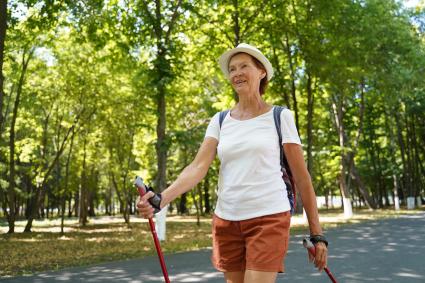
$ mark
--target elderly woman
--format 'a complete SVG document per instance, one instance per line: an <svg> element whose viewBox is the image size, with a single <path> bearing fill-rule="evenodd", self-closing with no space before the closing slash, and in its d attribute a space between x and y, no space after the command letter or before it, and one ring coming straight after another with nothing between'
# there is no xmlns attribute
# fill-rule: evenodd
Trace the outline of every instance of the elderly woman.
<svg viewBox="0 0 425 283"><path fill-rule="evenodd" d="M265 102L262 97L273 74L272 66L265 56L253 46L243 43L224 53L219 60L222 71L228 78L238 96L238 102L226 115L220 126L218 112L211 120L206 132L205 138L193 162L184 169L176 180L160 194L148 193L137 203L139 212L147 218L182 194L190 190L203 179L217 154L221 162L218 189L218 199L213 218L213 249L212 262L216 269L223 272L227 283L275 282L278 272L284 271L284 259L288 248L290 221L290 206L281 172L279 144L273 117L273 107ZM300 141L291 111L287 110L281 112L282 138L282 145L308 218L311 235L316 235L316 257L311 259L319 270L323 270L327 262L327 243L323 236L319 221L315 195L310 176L306 168ZM152 202L153 198L160 201Z"/></svg>

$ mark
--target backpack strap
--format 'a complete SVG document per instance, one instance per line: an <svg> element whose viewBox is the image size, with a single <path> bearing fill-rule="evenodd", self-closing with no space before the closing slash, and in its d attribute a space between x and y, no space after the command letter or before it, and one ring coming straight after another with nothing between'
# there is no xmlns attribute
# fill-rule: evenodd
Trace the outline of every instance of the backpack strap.
<svg viewBox="0 0 425 283"><path fill-rule="evenodd" d="M284 109L288 109L286 107L278 106L274 106L273 112L275 125L276 129L279 139L279 145L281 160L281 165L285 167L289 175L292 176L292 174L290 170L289 165L282 147L282 141L281 120L281 113Z"/></svg>
<svg viewBox="0 0 425 283"><path fill-rule="evenodd" d="M230 110L229 109L227 110L221 111L219 115L219 125L220 129L221 129L223 122L225 118Z"/></svg>
<svg viewBox="0 0 425 283"><path fill-rule="evenodd" d="M282 142L281 125L281 117L280 119L281 113L285 108L281 106L274 106L273 111L274 121L275 125L279 140L280 157L281 165L283 165L282 163L284 156L284 154L282 146Z"/></svg>
<svg viewBox="0 0 425 283"><path fill-rule="evenodd" d="M287 107L278 106L274 106L273 113L275 125L279 140L280 160L283 176L287 188L288 194L288 198L290 203L291 209L291 214L295 214L296 199L296 195L295 184L294 184L291 171L283 149L282 141L281 122L281 112Z"/></svg>

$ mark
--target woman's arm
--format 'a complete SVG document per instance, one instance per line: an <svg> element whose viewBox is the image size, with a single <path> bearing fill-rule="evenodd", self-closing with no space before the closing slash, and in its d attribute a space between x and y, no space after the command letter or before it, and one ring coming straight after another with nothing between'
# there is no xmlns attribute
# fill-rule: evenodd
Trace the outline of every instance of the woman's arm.
<svg viewBox="0 0 425 283"><path fill-rule="evenodd" d="M302 148L300 145L288 143L283 145L284 151L290 167L297 191L298 191L301 197L304 208L306 212L309 224L310 235L322 235L323 233L319 222L319 218L316 200L316 195L314 191L310 175L305 164ZM326 266L327 258L327 249L325 243L318 243L316 246L316 251L315 264L321 271Z"/></svg>
<svg viewBox="0 0 425 283"><path fill-rule="evenodd" d="M318 210L317 208L316 197L311 180L310 175L306 167L302 149L300 145L296 144L284 144L285 155L287 159L292 173L296 188L300 194L304 208L306 212L309 224L310 230L310 235L322 235L322 230L319 221Z"/></svg>
<svg viewBox="0 0 425 283"><path fill-rule="evenodd" d="M205 176L216 155L216 151L218 143L216 139L211 137L207 137L202 143L194 160L183 170L175 181L165 190L160 194L162 195L161 208L169 203L182 194L188 191L197 185Z"/></svg>
<svg viewBox="0 0 425 283"><path fill-rule="evenodd" d="M162 208L182 194L188 191L198 184L206 175L211 164L215 158L218 142L215 138L207 137L202 143L194 160L183 170L175 181L165 190L161 194L162 198L160 206ZM153 212L154 210L147 200L153 196L153 192L149 192L140 199L137 205L139 211L144 217L149 218L153 216Z"/></svg>

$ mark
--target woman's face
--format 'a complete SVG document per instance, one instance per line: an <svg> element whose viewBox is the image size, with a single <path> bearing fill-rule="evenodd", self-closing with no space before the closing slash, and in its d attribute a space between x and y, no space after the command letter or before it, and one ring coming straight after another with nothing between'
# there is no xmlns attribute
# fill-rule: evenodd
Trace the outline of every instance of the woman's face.
<svg viewBox="0 0 425 283"><path fill-rule="evenodd" d="M230 80L233 87L238 94L252 93L253 94L260 94L259 89L261 79L266 76L265 70L258 68L255 64L251 56L245 53L240 53L233 56L230 61L228 66Z"/></svg>

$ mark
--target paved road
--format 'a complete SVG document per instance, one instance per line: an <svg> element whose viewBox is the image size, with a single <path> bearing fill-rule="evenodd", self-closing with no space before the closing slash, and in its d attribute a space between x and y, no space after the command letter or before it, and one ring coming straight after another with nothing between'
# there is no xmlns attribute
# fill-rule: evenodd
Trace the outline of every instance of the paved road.
<svg viewBox="0 0 425 283"><path fill-rule="evenodd" d="M327 235L331 243L329 261L329 267L339 281L352 283L361 282L425 282L425 213L417 215L403 216L397 219L382 220L353 225L328 231ZM1 283L25 283L29 282L40 283L63 282L125 282L132 283L147 282L158 283L163 282L162 274L156 257L151 257L138 260L132 260L109 263L83 268L75 268L54 272L47 272L27 277L18 277L0 280ZM224 282L222 274L212 268L209 260L210 256L210 250L204 250L197 252L190 252L165 256L172 282ZM330 282L325 273L319 273L315 271L312 265L307 263L306 252L301 244L302 236L292 236L286 263L286 273L278 275L278 282Z"/></svg>

